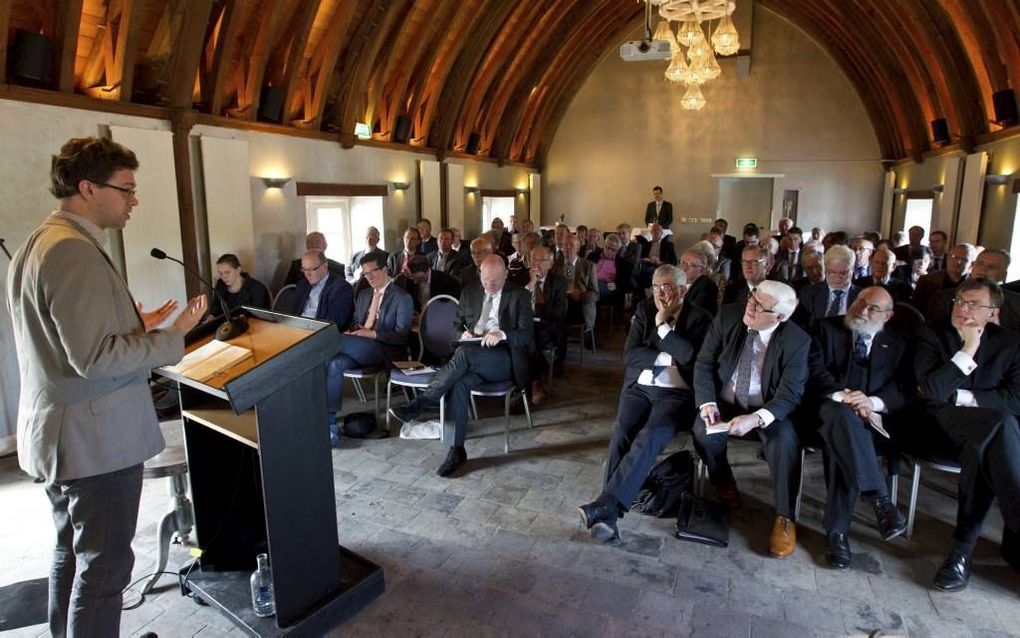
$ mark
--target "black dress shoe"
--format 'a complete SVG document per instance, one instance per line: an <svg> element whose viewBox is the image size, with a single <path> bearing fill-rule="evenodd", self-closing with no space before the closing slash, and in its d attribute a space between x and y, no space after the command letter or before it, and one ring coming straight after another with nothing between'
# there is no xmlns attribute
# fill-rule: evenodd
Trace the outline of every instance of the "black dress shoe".
<svg viewBox="0 0 1020 638"><path fill-rule="evenodd" d="M590 531L592 538L604 543L614 544L620 541L620 537L617 520L610 521L600 521L595 523L592 527Z"/></svg>
<svg viewBox="0 0 1020 638"><path fill-rule="evenodd" d="M450 450L446 459L437 471L437 475L443 477L447 477L451 475L466 462L467 458L466 452L464 446L453 446Z"/></svg>
<svg viewBox="0 0 1020 638"><path fill-rule="evenodd" d="M895 505L893 504L888 496L876 497L871 502L875 511L876 521L876 525L884 541L888 541L902 534L906 531L907 525L906 519Z"/></svg>
<svg viewBox="0 0 1020 638"><path fill-rule="evenodd" d="M593 502L578 507L582 522L587 530L591 530L596 523L607 521L615 521L617 517L617 510L615 504L601 496Z"/></svg>
<svg viewBox="0 0 1020 638"><path fill-rule="evenodd" d="M1001 547L1001 554L1006 563L1010 565L1015 571L1020 571L1020 532L1010 530L1008 526L1004 526Z"/></svg>
<svg viewBox="0 0 1020 638"><path fill-rule="evenodd" d="M405 405L391 408L388 412L402 424L412 423L418 419L420 412L416 405L412 402Z"/></svg>
<svg viewBox="0 0 1020 638"><path fill-rule="evenodd" d="M940 590L950 592L962 590L967 587L971 572L971 562L970 557L967 553L954 548L940 566L935 576L934 587Z"/></svg>
<svg viewBox="0 0 1020 638"><path fill-rule="evenodd" d="M825 554L825 558L828 565L836 569L844 569L848 568L851 562L852 556L847 534L843 533L828 533L826 539Z"/></svg>

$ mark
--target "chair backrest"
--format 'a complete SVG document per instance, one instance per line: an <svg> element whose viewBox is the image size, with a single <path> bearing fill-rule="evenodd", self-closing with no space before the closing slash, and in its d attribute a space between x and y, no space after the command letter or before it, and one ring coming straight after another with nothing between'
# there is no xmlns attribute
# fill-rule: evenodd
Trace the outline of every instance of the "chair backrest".
<svg viewBox="0 0 1020 638"><path fill-rule="evenodd" d="M294 298L296 289L296 284L289 284L279 290L274 297L272 304L272 310L276 312L292 313L293 309Z"/></svg>
<svg viewBox="0 0 1020 638"><path fill-rule="evenodd" d="M422 311L419 326L419 335L422 346L422 355L427 354L443 360L451 357L455 348L452 342L453 328L457 318L459 303L457 299L448 295L437 295L428 301Z"/></svg>
<svg viewBox="0 0 1020 638"><path fill-rule="evenodd" d="M886 328L892 330L896 331L905 336L912 338L916 333L919 327L925 324L925 319L922 313L917 310L913 305L903 302L894 303L894 311L893 316L887 323Z"/></svg>

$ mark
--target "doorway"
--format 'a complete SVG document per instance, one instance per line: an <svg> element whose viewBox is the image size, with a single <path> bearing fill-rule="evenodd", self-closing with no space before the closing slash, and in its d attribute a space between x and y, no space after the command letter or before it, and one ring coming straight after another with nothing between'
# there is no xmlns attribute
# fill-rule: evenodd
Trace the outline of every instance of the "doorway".
<svg viewBox="0 0 1020 638"><path fill-rule="evenodd" d="M743 226L748 223L755 223L762 229L762 237L771 231L771 215L773 204L774 177L721 177L718 182L718 198L716 216L726 219L729 225L729 233L739 240Z"/></svg>

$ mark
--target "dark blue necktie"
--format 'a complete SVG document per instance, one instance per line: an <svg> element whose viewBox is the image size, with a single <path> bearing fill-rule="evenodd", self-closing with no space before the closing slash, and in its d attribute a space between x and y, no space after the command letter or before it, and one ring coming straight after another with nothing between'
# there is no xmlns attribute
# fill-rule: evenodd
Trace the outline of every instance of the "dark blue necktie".
<svg viewBox="0 0 1020 638"><path fill-rule="evenodd" d="M844 291L842 290L832 290L833 298L825 314L826 317L837 316L841 314L841 301Z"/></svg>
<svg viewBox="0 0 1020 638"><path fill-rule="evenodd" d="M854 357L856 362L860 365L866 365L868 353L867 348L867 339L865 334L861 333L856 337L854 345Z"/></svg>

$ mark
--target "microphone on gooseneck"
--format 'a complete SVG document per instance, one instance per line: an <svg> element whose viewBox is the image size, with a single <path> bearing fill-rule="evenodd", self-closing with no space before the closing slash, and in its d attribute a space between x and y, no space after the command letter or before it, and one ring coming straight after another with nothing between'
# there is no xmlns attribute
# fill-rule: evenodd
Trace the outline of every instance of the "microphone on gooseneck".
<svg viewBox="0 0 1020 638"><path fill-rule="evenodd" d="M187 273L192 275L213 292L214 297L219 301L224 314L224 322L217 328L215 336L217 340L225 341L241 335L249 329L246 315L232 316L226 301L218 291L210 283L188 267L184 262L168 255L160 249L152 248L149 255L156 259L172 261L180 265Z"/></svg>

